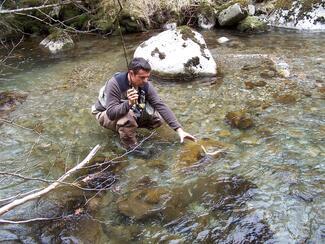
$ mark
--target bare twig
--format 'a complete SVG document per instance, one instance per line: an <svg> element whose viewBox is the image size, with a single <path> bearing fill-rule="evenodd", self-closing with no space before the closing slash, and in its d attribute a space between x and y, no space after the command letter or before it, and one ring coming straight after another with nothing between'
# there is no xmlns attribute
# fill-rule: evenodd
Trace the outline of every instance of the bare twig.
<svg viewBox="0 0 325 244"><path fill-rule="evenodd" d="M35 133L41 137L45 137L40 133L38 132L34 129L26 127L23 126L13 122L13 121L8 120L4 119L0 119L0 121L1 121L9 125L11 125L27 130Z"/></svg>
<svg viewBox="0 0 325 244"><path fill-rule="evenodd" d="M71 4L73 2L71 1L65 1L63 2L62 2L55 4L44 5L32 7L21 8L17 9L7 10L0 10L0 14L5 14L16 13L28 11L33 10L43 9L47 8L51 8L63 5ZM79 3L81 2L79 1L78 1Z"/></svg>
<svg viewBox="0 0 325 244"><path fill-rule="evenodd" d="M1 203L2 202L6 202L10 201L19 197L25 196L37 191L41 190L39 189L35 189L24 193L20 193L16 195L11 197L5 198L0 199L0 205Z"/></svg>
<svg viewBox="0 0 325 244"><path fill-rule="evenodd" d="M5 63L8 58L9 58L12 53L16 48L18 46L19 46L22 41L23 41L24 37L23 35L20 40L17 44L13 44L13 46L9 53L6 55L6 57L0 60L0 63Z"/></svg>
<svg viewBox="0 0 325 244"><path fill-rule="evenodd" d="M38 9L38 11L54 22L59 24L66 28L65 30L67 31L71 30L72 32L77 33L90 34L90 33L98 30L97 28L87 31L81 31L74 28L63 23L63 22L53 18L49 15L42 11L43 10ZM82 14L74 17L76 17L76 18L81 16Z"/></svg>
<svg viewBox="0 0 325 244"><path fill-rule="evenodd" d="M32 194L28 195L25 197L16 200L11 203L4 206L0 208L0 215L2 215L8 211L26 202L40 197L45 194L54 189L62 182L72 174L76 171L80 169L87 164L96 153L99 149L100 147L99 145L95 146L92 150L84 160L80 163L71 169L66 173L59 178L58 180L42 190Z"/></svg>
<svg viewBox="0 0 325 244"><path fill-rule="evenodd" d="M55 218L37 218L25 220L16 221L0 219L0 224L22 224L34 222L43 221L50 221L63 219L65 217L59 217Z"/></svg>

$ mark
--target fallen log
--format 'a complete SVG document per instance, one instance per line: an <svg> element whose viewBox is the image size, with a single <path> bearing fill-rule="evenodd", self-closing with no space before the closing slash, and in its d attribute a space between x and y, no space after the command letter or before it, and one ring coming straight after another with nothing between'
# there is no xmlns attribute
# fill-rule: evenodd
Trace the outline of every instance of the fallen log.
<svg viewBox="0 0 325 244"><path fill-rule="evenodd" d="M78 164L63 175L56 181L47 187L37 192L28 195L20 199L18 199L0 208L0 216L4 214L10 210L28 201L38 198L54 189L73 173L78 170L85 166L93 157L96 154L100 147L100 145L96 145L92 150L82 162Z"/></svg>

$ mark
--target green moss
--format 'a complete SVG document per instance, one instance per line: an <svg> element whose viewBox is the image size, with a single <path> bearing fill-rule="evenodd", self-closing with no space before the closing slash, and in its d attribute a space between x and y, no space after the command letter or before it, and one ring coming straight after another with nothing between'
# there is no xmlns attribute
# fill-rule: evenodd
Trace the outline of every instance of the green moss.
<svg viewBox="0 0 325 244"><path fill-rule="evenodd" d="M31 7L40 6L44 4L44 1L42 0L21 0L18 2L18 6L21 7ZM49 0L51 1L47 1L47 4L55 3L55 1L53 0Z"/></svg>
<svg viewBox="0 0 325 244"><path fill-rule="evenodd" d="M182 36L182 39L185 40L189 39L193 40L197 39L195 37L195 33L193 32L191 28L185 25L181 26L177 28Z"/></svg>
<svg viewBox="0 0 325 244"><path fill-rule="evenodd" d="M267 30L267 26L266 23L258 19L257 17L253 16L248 16L238 24L237 29L242 32L254 33L259 32L263 32Z"/></svg>
<svg viewBox="0 0 325 244"><path fill-rule="evenodd" d="M307 12L311 10L313 6L314 5L318 3L320 3L323 1L321 0L302 0L301 4L302 4L301 12Z"/></svg>
<svg viewBox="0 0 325 244"><path fill-rule="evenodd" d="M65 35L65 33L62 29L56 28L52 28L51 30L50 28L50 32L51 34L47 37L50 39L54 41L60 40L59 39L63 36L61 35Z"/></svg>
<svg viewBox="0 0 325 244"><path fill-rule="evenodd" d="M59 18L62 22L63 20L65 24L73 27L77 29L82 29L86 22L90 19L87 13L83 13L79 8L77 8L73 5L67 5L61 8Z"/></svg>
<svg viewBox="0 0 325 244"><path fill-rule="evenodd" d="M275 8L277 9L281 9L288 10L292 7L293 1L294 0L277 0L275 4Z"/></svg>
<svg viewBox="0 0 325 244"><path fill-rule="evenodd" d="M215 5L206 1L202 1L201 3L200 1L198 12L202 13L203 15L208 16L210 17L215 16Z"/></svg>
<svg viewBox="0 0 325 244"><path fill-rule="evenodd" d="M220 12L237 3L240 4L241 7L247 7L249 3L249 1L247 0L234 0L227 2L215 7L218 12Z"/></svg>

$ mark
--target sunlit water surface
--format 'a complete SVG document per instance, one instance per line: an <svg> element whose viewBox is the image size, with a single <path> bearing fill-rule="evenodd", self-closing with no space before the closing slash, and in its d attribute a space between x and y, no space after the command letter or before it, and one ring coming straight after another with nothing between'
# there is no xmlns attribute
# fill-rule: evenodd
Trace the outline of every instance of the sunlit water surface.
<svg viewBox="0 0 325 244"><path fill-rule="evenodd" d="M83 212L64 221L40 222L16 225L0 225L0 240L27 243L52 242L75 243L125 243L129 242L150 243L191 243L242 243L246 242L285 243L323 243L325 238L324 213L324 160L325 152L324 95L319 87L325 84L325 34L275 31L260 35L242 36L232 32L202 32L214 57L218 62L220 74L217 81L169 82L153 81L161 96L172 109L186 130L194 134L201 141L207 141L206 148L213 151L222 148L224 152L221 157L192 157L187 145L181 145L175 133L165 125L143 145L151 154L147 157L129 156L119 160L116 175L117 180L110 190L100 193L84 206L86 201L95 193L84 193L76 188L65 186L37 200L25 204L7 213L3 218L16 220L74 214L80 208ZM27 99L6 119L12 123L5 122L0 127L0 171L17 173L34 178L55 179L84 158L96 144L102 145L98 155L112 158L122 154L116 134L99 127L90 113L90 108L105 80L118 71L125 70L123 51L118 36L105 39L88 38L78 42L74 50L61 55L50 56L42 52L33 41L26 42L16 53L16 59L9 60L10 68L4 70L0 77L0 91L14 90L28 95ZM24 180L2 175L0 182L0 198L3 199L47 185L41 182ZM235 111L246 109L253 119L255 127L245 130L233 129L225 120L226 112ZM278 76L266 78L259 74L265 70L263 62L268 59L285 61L290 66L290 78ZM154 33L126 35L128 55L131 56L138 45ZM297 102L285 104L276 101L275 96L281 94L292 94ZM255 82L263 80L268 84L249 90L245 88L245 81ZM225 35L233 41L229 44L219 45L216 40ZM150 135L150 131L140 130L140 140ZM249 64L253 69L242 69ZM127 206L118 206L119 202Z"/></svg>

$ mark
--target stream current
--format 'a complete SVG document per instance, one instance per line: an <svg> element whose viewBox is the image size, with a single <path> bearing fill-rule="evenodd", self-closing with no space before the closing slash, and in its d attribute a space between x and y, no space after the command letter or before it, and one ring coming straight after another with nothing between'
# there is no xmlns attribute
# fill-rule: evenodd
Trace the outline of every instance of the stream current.
<svg viewBox="0 0 325 244"><path fill-rule="evenodd" d="M274 30L265 34L245 36L235 32L211 31L201 31L218 66L219 75L217 81L198 80L190 82L159 81L153 77L153 82L161 97L173 111L185 130L195 135L208 151L223 150L222 156L208 158L196 153L197 147L187 142L181 145L176 134L165 125L142 145L149 152L147 157L128 156L118 160L115 171L116 181L108 191L104 191L92 198L81 190L68 186L64 186L34 201L29 202L3 215L4 219L20 220L41 217L51 217L67 216L64 221L37 222L25 224L0 224L0 241L15 243L246 243L324 243L325 236L324 195L325 122L324 99L325 73L325 33L308 33L278 30ZM0 91L16 91L28 95L26 101L19 105L0 126L0 171L15 173L30 177L55 180L83 159L96 144L102 145L97 156L110 159L122 154L117 134L100 127L90 113L90 107L95 102L100 88L115 72L125 70L125 61L119 36L105 39L88 37L79 41L76 48L63 54L49 55L40 50L35 40L28 40L15 51L14 57L8 60L8 66L0 75ZM25 180L7 175L1 175L0 186L0 204L6 203L6 198L46 186L45 182ZM225 119L226 113L243 109L249 113L255 124L251 129L241 130L230 126ZM129 58L140 43L156 33L150 32L124 36ZM270 60L275 64L290 69L290 76L286 77L276 74L270 64ZM244 82L256 83L263 80L265 85L248 89ZM226 36L232 41L221 46L216 40L222 36ZM150 131L140 130L138 136L142 139L150 135Z"/></svg>

